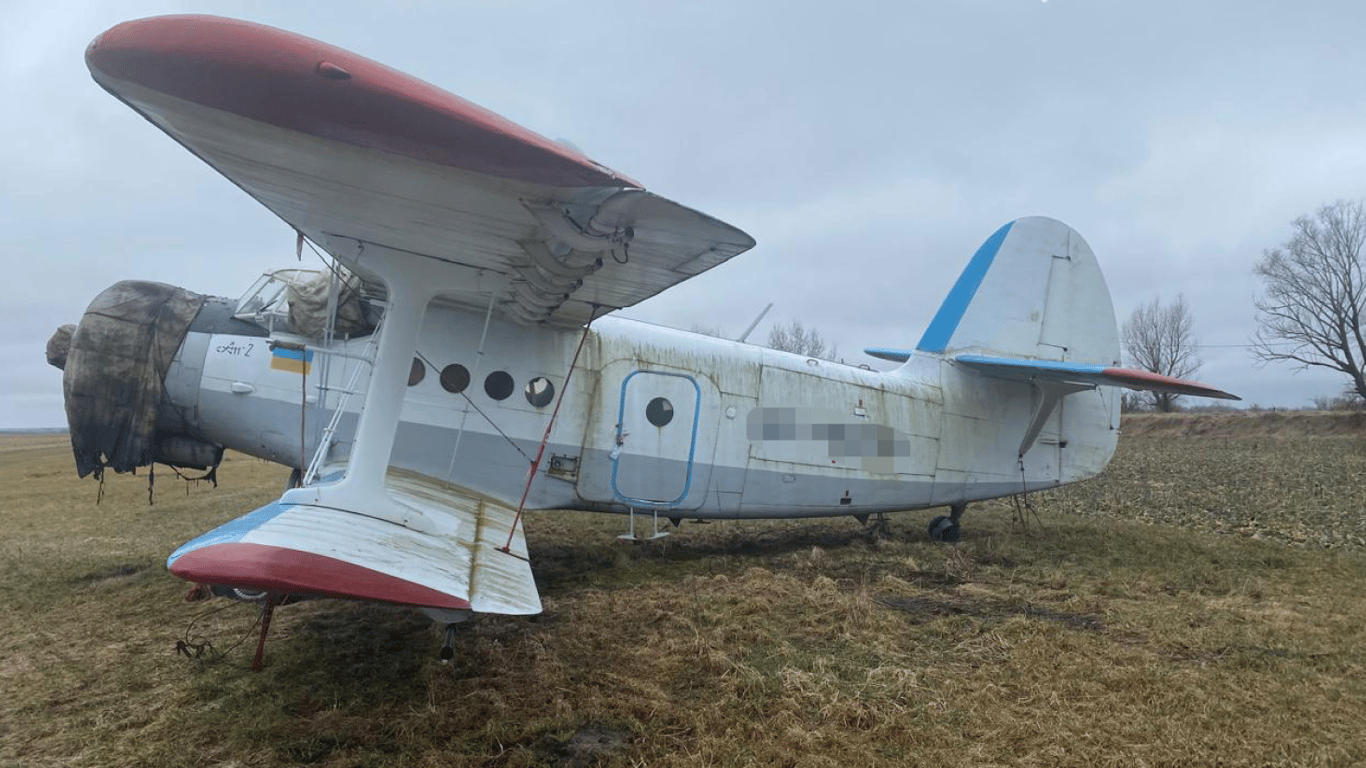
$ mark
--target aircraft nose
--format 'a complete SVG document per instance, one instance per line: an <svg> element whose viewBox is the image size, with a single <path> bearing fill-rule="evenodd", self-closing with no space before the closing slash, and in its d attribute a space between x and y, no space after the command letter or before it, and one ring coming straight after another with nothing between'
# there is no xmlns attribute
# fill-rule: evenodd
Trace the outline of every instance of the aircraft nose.
<svg viewBox="0 0 1366 768"><path fill-rule="evenodd" d="M184 433L184 424L159 423L159 410L166 401L164 382L192 322L207 298L181 288L154 282L122 281L101 292L90 304L78 326L62 326L48 344L48 361L63 369L64 400L78 475L101 474L106 466L123 473L157 461L186 467L219 462L223 449ZM186 440L201 447L190 464L166 455L167 445L180 452Z"/></svg>

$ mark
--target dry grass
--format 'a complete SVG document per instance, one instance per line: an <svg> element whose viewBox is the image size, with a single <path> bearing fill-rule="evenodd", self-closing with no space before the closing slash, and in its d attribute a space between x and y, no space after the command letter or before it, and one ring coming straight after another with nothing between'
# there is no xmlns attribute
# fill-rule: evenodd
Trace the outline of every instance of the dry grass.
<svg viewBox="0 0 1366 768"><path fill-rule="evenodd" d="M440 631L410 613L326 600L278 610L265 673L248 673L251 640L216 664L176 656L174 643L205 606L182 602L185 585L164 574L162 558L178 543L279 493L284 471L235 456L222 469L224 487L182 489L159 474L156 506L147 507L145 485L124 477L111 482L97 508L94 483L75 481L65 447L0 438L1 562L7 619L0 645L0 766L543 765L1355 765L1366 761L1365 553L1346 538L1351 522L1309 525L1305 542L1331 530L1335 547L1290 545L1267 513L1316 498L1349 505L1361 489L1321 483L1315 467L1354 476L1362 456L1325 437L1272 446L1262 437L1224 438L1128 436L1111 477L1038 498L1044 528L1015 526L1005 503L974 506L962 545L944 548L924 540L925 512L895 518L891 537L871 541L852 520L690 525L654 548L623 546L610 537L625 526L620 518L573 513L535 514L528 529L548 612L532 619L481 618L462 630L452 666L435 662ZM199 622L197 631L223 649L250 631L255 611L231 604ZM1198 531L1245 519L1254 498L1264 540ZM1170 463L1184 466L1181 478L1159 475Z"/></svg>

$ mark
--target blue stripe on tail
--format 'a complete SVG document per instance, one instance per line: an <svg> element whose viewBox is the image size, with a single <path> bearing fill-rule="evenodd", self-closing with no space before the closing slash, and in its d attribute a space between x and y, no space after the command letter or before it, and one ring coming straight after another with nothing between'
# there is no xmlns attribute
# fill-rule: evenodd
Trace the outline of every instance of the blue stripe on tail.
<svg viewBox="0 0 1366 768"><path fill-rule="evenodd" d="M951 338L992 264L996 255L1015 221L1001 227L982 244L963 271L924 333L917 347L918 351L941 353L946 349Z"/></svg>

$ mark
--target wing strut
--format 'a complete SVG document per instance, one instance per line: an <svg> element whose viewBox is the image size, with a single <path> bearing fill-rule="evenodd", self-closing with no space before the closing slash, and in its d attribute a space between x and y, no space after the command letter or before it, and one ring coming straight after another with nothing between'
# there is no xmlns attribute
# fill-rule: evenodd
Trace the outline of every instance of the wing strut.
<svg viewBox="0 0 1366 768"><path fill-rule="evenodd" d="M388 305L377 335L377 344L371 376L356 429L353 446L344 477L337 483L294 489L281 496L281 503L311 505L349 510L419 529L423 527L416 510L396 508L386 489L386 476L407 388L407 377L427 306L437 294L452 287L453 276L437 262L420 258L376 258L366 265L384 281L388 292Z"/></svg>
<svg viewBox="0 0 1366 768"><path fill-rule="evenodd" d="M530 466L524 491L521 497L508 539L501 551L508 552L513 542L513 538L524 509L529 490L537 472L562 402L569 390L569 385L592 324L600 307L595 304L583 329L581 337L554 408L535 457Z"/></svg>
<svg viewBox="0 0 1366 768"><path fill-rule="evenodd" d="M407 379L425 311L435 296L452 290L455 277L438 262L417 258L374 258L366 265L388 288L388 306L380 328L373 367L344 476L334 482L288 490L275 502L185 545L169 559L173 574L211 583L257 586L273 592L341 596L420 606L437 612L446 620L476 612L527 614L541 611L521 532L512 508L427 477L389 467L407 387ZM510 529L505 541L502 525Z"/></svg>

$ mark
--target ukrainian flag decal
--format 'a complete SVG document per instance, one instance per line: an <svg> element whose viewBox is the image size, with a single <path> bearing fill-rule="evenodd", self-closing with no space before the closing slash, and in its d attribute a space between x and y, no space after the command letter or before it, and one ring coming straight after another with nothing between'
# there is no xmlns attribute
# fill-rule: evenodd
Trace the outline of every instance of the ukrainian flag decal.
<svg viewBox="0 0 1366 768"><path fill-rule="evenodd" d="M276 346L272 351L271 365L272 369L302 374L306 375L310 373L313 354L311 350L303 350L291 349L280 346Z"/></svg>

